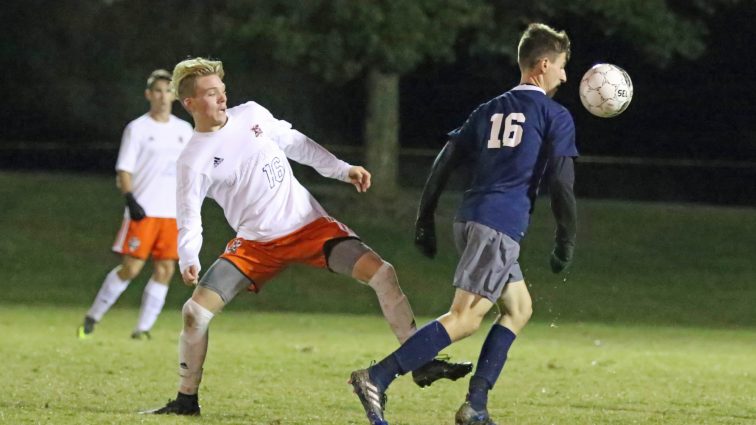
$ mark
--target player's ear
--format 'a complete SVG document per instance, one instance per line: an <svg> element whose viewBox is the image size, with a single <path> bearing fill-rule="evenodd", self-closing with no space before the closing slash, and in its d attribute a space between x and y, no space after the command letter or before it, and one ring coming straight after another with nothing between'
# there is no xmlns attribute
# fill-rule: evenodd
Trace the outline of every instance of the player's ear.
<svg viewBox="0 0 756 425"><path fill-rule="evenodd" d="M187 112L191 113L192 99L193 98L185 98L180 100L181 105L182 105Z"/></svg>
<svg viewBox="0 0 756 425"><path fill-rule="evenodd" d="M145 97L146 100L150 101L150 89L148 88L149 89L145 89L144 93Z"/></svg>
<svg viewBox="0 0 756 425"><path fill-rule="evenodd" d="M544 57L539 60L538 65L539 70L543 73L547 70L550 62L550 60L548 57Z"/></svg>

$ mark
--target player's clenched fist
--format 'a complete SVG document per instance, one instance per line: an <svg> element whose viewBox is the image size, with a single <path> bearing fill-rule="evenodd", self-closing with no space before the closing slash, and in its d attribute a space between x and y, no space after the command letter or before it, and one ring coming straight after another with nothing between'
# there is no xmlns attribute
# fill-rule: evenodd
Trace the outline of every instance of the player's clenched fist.
<svg viewBox="0 0 756 425"><path fill-rule="evenodd" d="M571 264L574 250L573 246L565 244L557 244L552 252L550 256L550 266L553 273L559 273L567 268Z"/></svg>
<svg viewBox="0 0 756 425"><path fill-rule="evenodd" d="M129 211L129 215L131 219L135 221L139 221L146 217L146 213L142 206L138 203L132 193L129 192L124 195L126 200L126 204Z"/></svg>
<svg viewBox="0 0 756 425"><path fill-rule="evenodd" d="M371 175L366 169L361 166L352 166L349 170L348 175L350 182L354 185L358 192L366 192L370 188L371 184Z"/></svg>
<svg viewBox="0 0 756 425"><path fill-rule="evenodd" d="M198 283L198 277L199 271L197 265L191 265L185 269L182 273L182 277L185 284L189 286L196 286Z"/></svg>
<svg viewBox="0 0 756 425"><path fill-rule="evenodd" d="M434 258L436 251L436 245L435 224L433 219L419 219L416 221L415 232L415 244L422 254L430 258Z"/></svg>

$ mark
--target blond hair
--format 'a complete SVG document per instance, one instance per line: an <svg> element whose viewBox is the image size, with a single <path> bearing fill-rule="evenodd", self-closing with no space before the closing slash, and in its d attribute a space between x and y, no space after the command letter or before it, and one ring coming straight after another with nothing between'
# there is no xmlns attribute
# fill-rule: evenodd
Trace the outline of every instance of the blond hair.
<svg viewBox="0 0 756 425"><path fill-rule="evenodd" d="M194 58L185 60L177 64L174 69L171 84L171 89L177 99L181 100L195 95L195 82L197 77L211 75L216 75L221 79L225 76L222 61L215 61L199 57Z"/></svg>
<svg viewBox="0 0 756 425"><path fill-rule="evenodd" d="M564 31L558 31L547 25L540 23L531 23L522 35L518 45L518 63L521 69L532 69L542 58L547 57L552 60L561 53L565 53L568 60L570 56L570 39Z"/></svg>

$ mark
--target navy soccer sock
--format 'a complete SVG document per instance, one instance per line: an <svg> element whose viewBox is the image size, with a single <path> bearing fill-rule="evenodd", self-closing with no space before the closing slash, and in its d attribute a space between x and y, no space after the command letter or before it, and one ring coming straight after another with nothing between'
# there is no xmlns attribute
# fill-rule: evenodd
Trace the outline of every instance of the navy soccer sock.
<svg viewBox="0 0 756 425"><path fill-rule="evenodd" d="M468 398L472 408L478 411L485 409L487 404L488 391L492 389L502 370L507 357L508 351L516 336L512 331L505 327L495 323L490 330L482 347L475 372L470 381L469 387Z"/></svg>
<svg viewBox="0 0 756 425"><path fill-rule="evenodd" d="M430 361L442 350L451 344L451 340L445 328L437 321L433 321L419 330L394 352L369 369L370 379L384 391L397 376L416 369Z"/></svg>

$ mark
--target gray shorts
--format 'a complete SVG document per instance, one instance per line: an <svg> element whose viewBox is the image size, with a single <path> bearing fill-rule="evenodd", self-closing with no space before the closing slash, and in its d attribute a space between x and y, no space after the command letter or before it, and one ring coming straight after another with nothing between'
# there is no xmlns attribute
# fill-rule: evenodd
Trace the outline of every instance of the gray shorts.
<svg viewBox="0 0 756 425"><path fill-rule="evenodd" d="M225 304L231 301L238 293L247 288L252 282L231 262L223 258L218 258L203 275L199 281L199 286L209 289L217 293L221 298Z"/></svg>
<svg viewBox="0 0 756 425"><path fill-rule="evenodd" d="M454 276L454 286L465 291L482 296L495 303L500 298L506 284L523 280L523 275L517 259L519 255L520 245L510 237L487 226L474 222L456 222L453 226L455 244L460 257Z"/></svg>

